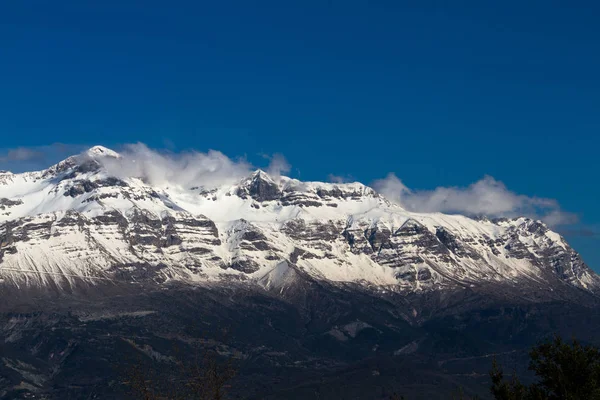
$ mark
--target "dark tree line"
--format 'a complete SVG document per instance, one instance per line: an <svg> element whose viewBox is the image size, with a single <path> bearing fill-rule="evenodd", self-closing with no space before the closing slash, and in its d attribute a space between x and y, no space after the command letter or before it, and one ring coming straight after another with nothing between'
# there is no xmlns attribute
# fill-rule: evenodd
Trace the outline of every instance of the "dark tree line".
<svg viewBox="0 0 600 400"><path fill-rule="evenodd" d="M576 340L565 342L559 336L531 348L529 370L535 374L535 382L526 385L514 374L507 377L502 368L494 358L490 373L491 383L491 393L495 400L600 400L600 349L590 345L583 345ZM226 399L229 384L237 372L231 359L223 360L213 351L205 351L191 363L175 362L178 370L177 379L165 382L164 377L153 379L148 370L140 363L131 368L125 383L129 385L135 398L146 400L175 400L179 399L222 400ZM465 400L470 399L460 391L448 395L449 399ZM390 400L404 400L404 396L396 395L390 396Z"/></svg>
<svg viewBox="0 0 600 400"><path fill-rule="evenodd" d="M600 400L600 351L597 347L589 345L583 345L574 339L570 342L566 342L556 335L552 340L547 341L536 346L529 352L530 358L529 370L535 374L535 382L525 385L514 373L510 377L506 377L502 368L494 358L490 372L491 384L491 394L495 400ZM466 396L461 391L457 394L448 395L449 399L472 400L479 399ZM394 395L389 400L405 400L402 396Z"/></svg>

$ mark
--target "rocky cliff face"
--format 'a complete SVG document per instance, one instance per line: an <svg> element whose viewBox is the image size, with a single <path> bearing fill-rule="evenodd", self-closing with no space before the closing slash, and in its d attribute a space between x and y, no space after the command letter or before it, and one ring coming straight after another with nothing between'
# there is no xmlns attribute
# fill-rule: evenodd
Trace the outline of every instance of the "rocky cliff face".
<svg viewBox="0 0 600 400"><path fill-rule="evenodd" d="M342 284L350 283L400 292L420 291L499 284L551 292L557 284L597 293L600 287L600 280L563 239L540 222L527 219L475 220L461 216L410 213L391 203L370 188L360 184L332 184L299 181L283 177L274 179L261 170L238 182L217 187L180 188L153 186L138 178L121 178L109 175L103 165L105 158L118 159L119 154L97 146L83 155L70 158L44 171L14 175L6 172L0 176L0 276L5 284L66 287L103 280L115 282L139 281L161 283L172 280L195 283L234 280L256 284L284 262L315 279Z"/></svg>
<svg viewBox="0 0 600 400"><path fill-rule="evenodd" d="M439 214L410 213L360 183L333 184L272 177L260 170L227 185L182 187L152 184L146 177L131 177L108 173L107 160L118 165L120 155L99 146L42 171L20 174L0 173L0 398L129 398L120 370L127 361L141 359L165 379L172 377L175 357L193 355L200 345L234 357L241 370L231 390L243 398L347 398L387 398L394 390L411 398L445 398L459 386L482 397L489 393L486 379L491 356L505 357L509 365L526 366L527 347L553 332L593 341L600 331L597 308L600 281L562 237L541 223L525 218L489 220ZM221 328L227 328L231 336L224 341Z"/></svg>

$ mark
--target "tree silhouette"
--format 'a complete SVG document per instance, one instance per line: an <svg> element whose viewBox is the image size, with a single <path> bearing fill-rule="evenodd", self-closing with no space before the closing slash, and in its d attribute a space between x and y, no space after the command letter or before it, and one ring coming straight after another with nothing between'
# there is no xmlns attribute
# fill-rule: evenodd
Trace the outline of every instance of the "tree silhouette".
<svg viewBox="0 0 600 400"><path fill-rule="evenodd" d="M530 362L529 369L535 373L537 380L533 384L525 385L514 375L506 381L502 369L494 359L490 375L492 382L491 392L496 400L600 400L600 351L596 347L588 345L584 346L574 339L569 344L557 336L551 340L536 346L530 351Z"/></svg>

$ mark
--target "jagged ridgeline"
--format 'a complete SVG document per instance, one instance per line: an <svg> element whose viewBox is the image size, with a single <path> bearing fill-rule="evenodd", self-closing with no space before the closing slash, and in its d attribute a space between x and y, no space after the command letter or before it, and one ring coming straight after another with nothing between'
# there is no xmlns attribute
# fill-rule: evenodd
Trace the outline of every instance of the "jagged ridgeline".
<svg viewBox="0 0 600 400"><path fill-rule="evenodd" d="M361 183L338 184L302 181L257 171L229 180L208 179L183 185L177 180L152 180L131 166L124 156L103 147L96 147L41 171L16 174L0 173L0 398L131 398L124 383L127 367L139 362L141 371L155 371L152 382L179 382L177 360L208 348L220 357L234 359L239 372L229 386L234 397L251 399L388 398L395 392L412 398L446 399L461 386L467 394L488 395L491 357L526 370L528 348L553 332L594 342L600 335L599 297L600 279L559 234L534 219L474 219L458 215L409 212Z"/></svg>
<svg viewBox="0 0 600 400"><path fill-rule="evenodd" d="M377 287L395 291L426 291L449 287L500 284L544 291L558 282L593 292L599 291L600 281L564 239L539 222L525 218L494 220L476 220L454 215L411 213L390 202L370 188L359 183L343 184L303 182L285 177L274 179L260 169L240 181L215 187L204 187L200 181L195 187L155 186L140 177L113 177L104 166L104 159L119 160L119 153L97 146L79 156L69 158L43 171L18 174L3 172L0 176L0 247L1 276L5 284L32 286L51 285L63 289L92 284L97 280L162 282L171 281L199 282L237 279L261 284L266 276L282 269L281 263L293 267L315 279ZM269 285L278 285L272 278Z"/></svg>

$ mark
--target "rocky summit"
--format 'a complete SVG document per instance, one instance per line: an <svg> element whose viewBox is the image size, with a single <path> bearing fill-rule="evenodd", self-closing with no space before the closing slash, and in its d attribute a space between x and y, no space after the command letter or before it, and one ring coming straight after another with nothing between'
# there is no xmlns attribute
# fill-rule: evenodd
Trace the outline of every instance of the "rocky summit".
<svg viewBox="0 0 600 400"><path fill-rule="evenodd" d="M0 172L0 290L2 294L0 394L9 398L128 398L117 364L125 363L124 354L139 354L168 371L174 343L189 347L201 341L238 360L240 372L231 391L238 396L252 398L302 398L340 394L341 398L385 398L392 390L432 398L447 398L447 392L458 384L474 394L486 397L485 379L491 356L522 358L528 345L553 332L573 333L576 328L592 338L599 327L597 312L600 279L562 237L541 222L526 218L492 219L407 211L361 183L338 184L302 181L257 170L244 177L187 186L127 173L122 156L111 150L98 146L42 171L20 173ZM227 340L218 337L219 326L230 330Z"/></svg>

